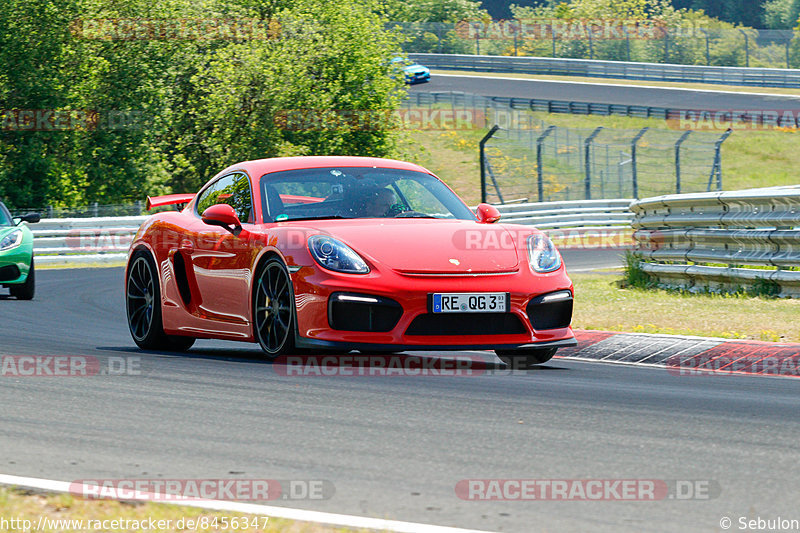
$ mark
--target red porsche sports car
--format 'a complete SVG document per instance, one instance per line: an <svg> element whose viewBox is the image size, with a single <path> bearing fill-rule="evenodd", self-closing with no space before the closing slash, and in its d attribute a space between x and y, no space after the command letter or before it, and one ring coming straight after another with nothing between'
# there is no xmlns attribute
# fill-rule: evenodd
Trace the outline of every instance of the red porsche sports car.
<svg viewBox="0 0 800 533"><path fill-rule="evenodd" d="M183 210L156 213L143 224L132 242L126 272L126 304L129 327L135 343L143 349L186 350L197 337L258 342L269 359L297 350L368 351L492 349L506 362L516 358L525 364L540 364L550 359L558 348L576 344L570 325L574 290L558 251L545 235L530 226L495 224L500 215L495 207L481 203L476 214L436 176L418 165L393 160L359 157L295 157L257 160L232 165L212 178L198 193L148 198L148 207L185 203Z"/></svg>

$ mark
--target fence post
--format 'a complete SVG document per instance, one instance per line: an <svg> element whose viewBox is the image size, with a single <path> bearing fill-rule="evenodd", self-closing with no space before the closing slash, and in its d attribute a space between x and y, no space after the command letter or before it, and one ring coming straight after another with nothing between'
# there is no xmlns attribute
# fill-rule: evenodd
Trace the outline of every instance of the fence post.
<svg viewBox="0 0 800 533"><path fill-rule="evenodd" d="M593 36L591 25L589 25L587 31L590 49L590 60L594 60Z"/></svg>
<svg viewBox="0 0 800 533"><path fill-rule="evenodd" d="M716 180L716 190L721 191L722 189L722 180L721 157L721 146L724 142L731 134L733 131L730 127L715 143L715 155L711 173L707 187L707 191L711 190L712 183Z"/></svg>
<svg viewBox="0 0 800 533"><path fill-rule="evenodd" d="M788 39L785 46L786 63L786 67L787 69L791 69L790 62L790 49L791 43L794 38L794 34L792 34Z"/></svg>
<svg viewBox="0 0 800 533"><path fill-rule="evenodd" d="M706 53L706 63L709 67L710 65L710 53L709 34L707 30L701 28L697 28L705 35Z"/></svg>
<svg viewBox="0 0 800 533"><path fill-rule="evenodd" d="M637 199L639 198L638 187L637 152L637 144L639 141L649 129L649 127L645 127L634 137L631 143L631 158L632 180L633 196Z"/></svg>
<svg viewBox="0 0 800 533"><path fill-rule="evenodd" d="M543 145L545 138L557 127L551 124L536 140L537 173L538 193L538 202L544 202L543 181Z"/></svg>
<svg viewBox="0 0 800 533"><path fill-rule="evenodd" d="M556 37L554 29L551 23L550 27L552 42L552 57L554 58L558 57L556 55Z"/></svg>
<svg viewBox="0 0 800 533"><path fill-rule="evenodd" d="M481 185L481 202L486 203L486 165L485 144L496 132L499 128L499 125L494 125L486 135L482 139L479 144L480 175Z"/></svg>
<svg viewBox="0 0 800 533"><path fill-rule="evenodd" d="M692 132L692 130L687 130L677 141L675 144L675 159L676 181L676 194L681 194L681 160L680 151L682 143L685 141Z"/></svg>
<svg viewBox="0 0 800 533"><path fill-rule="evenodd" d="M669 31L667 28L663 28L664 34L664 43L665 47L664 58L664 63L669 63Z"/></svg>
<svg viewBox="0 0 800 533"><path fill-rule="evenodd" d="M513 41L514 45L514 57L518 56L518 34L517 36L518 31L516 25L512 23L511 28L514 39Z"/></svg>
<svg viewBox="0 0 800 533"><path fill-rule="evenodd" d="M591 146L595 138L604 127L598 126L584 142L585 181L584 185L585 189L585 199L589 200L592 197L591 192Z"/></svg>
<svg viewBox="0 0 800 533"><path fill-rule="evenodd" d="M623 31L625 35L626 45L626 53L627 61L630 62L631 60L630 37L627 28L623 27Z"/></svg>
<svg viewBox="0 0 800 533"><path fill-rule="evenodd" d="M745 40L746 63L745 67L749 67L749 38L747 34L744 30L740 29L739 28L739 32L744 36Z"/></svg>

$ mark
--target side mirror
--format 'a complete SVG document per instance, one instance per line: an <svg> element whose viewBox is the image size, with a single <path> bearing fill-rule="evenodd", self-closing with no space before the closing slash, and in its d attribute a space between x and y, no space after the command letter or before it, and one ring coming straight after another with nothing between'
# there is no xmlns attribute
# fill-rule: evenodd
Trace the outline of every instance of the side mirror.
<svg viewBox="0 0 800 533"><path fill-rule="evenodd" d="M40 222L41 218L40 213L29 213L17 218L19 218L18 226L22 222L32 223L36 223Z"/></svg>
<svg viewBox="0 0 800 533"><path fill-rule="evenodd" d="M496 222L500 219L501 215L496 207L485 203L480 203L477 208L477 215L480 223L488 224Z"/></svg>
<svg viewBox="0 0 800 533"><path fill-rule="evenodd" d="M235 235L238 235L242 228L241 223L232 206L225 204L215 204L206 209L202 214L202 220L205 224L219 226L223 227Z"/></svg>

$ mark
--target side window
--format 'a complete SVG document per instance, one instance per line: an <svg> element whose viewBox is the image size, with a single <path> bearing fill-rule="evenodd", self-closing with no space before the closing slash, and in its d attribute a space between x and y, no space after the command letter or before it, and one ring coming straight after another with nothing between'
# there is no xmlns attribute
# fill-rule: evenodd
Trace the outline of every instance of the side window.
<svg viewBox="0 0 800 533"><path fill-rule="evenodd" d="M197 213L201 215L209 207L216 204L227 204L232 206L242 223L253 223L252 197L248 177L240 173L235 173L230 175L222 177L202 192L197 201Z"/></svg>

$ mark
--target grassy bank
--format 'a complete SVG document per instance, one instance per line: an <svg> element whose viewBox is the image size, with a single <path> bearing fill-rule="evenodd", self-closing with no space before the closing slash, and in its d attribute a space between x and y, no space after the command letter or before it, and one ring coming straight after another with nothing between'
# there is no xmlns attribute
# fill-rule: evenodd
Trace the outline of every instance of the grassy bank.
<svg viewBox="0 0 800 533"><path fill-rule="evenodd" d="M722 146L723 186L725 190L733 190L800 183L796 168L796 153L800 140L800 131L772 130L768 131L736 130ZM412 131L406 134L400 146L403 157L426 167L441 177L469 203L474 204L480 200L480 179L478 153L478 143L487 130ZM666 121L655 119L642 119L617 116L605 116L534 113L534 116L550 124L577 129L587 129L602 126L609 129L637 130L646 127L658 129L669 129ZM709 154L708 163L710 169L711 158Z"/></svg>
<svg viewBox="0 0 800 533"><path fill-rule="evenodd" d="M762 298L739 295L683 294L666 290L618 289L615 282L622 277L621 273L571 274L575 287L575 307L573 325L578 328L630 332L676 334L771 341L800 342L800 300Z"/></svg>
<svg viewBox="0 0 800 533"><path fill-rule="evenodd" d="M354 531L346 528L336 528L309 523L227 512L214 512L196 508L154 503L123 503L111 500L84 500L68 494L38 494L14 489L0 488L0 519L17 521L7 524L3 529L23 531L26 520L31 526L27 531L35 531L40 523L43 531L73 532L90 531L141 531L154 530L150 525L151 518L157 525L156 531L177 533L185 531L211 532L226 531L255 531L269 533L328 533ZM143 525L135 528L137 522Z"/></svg>

